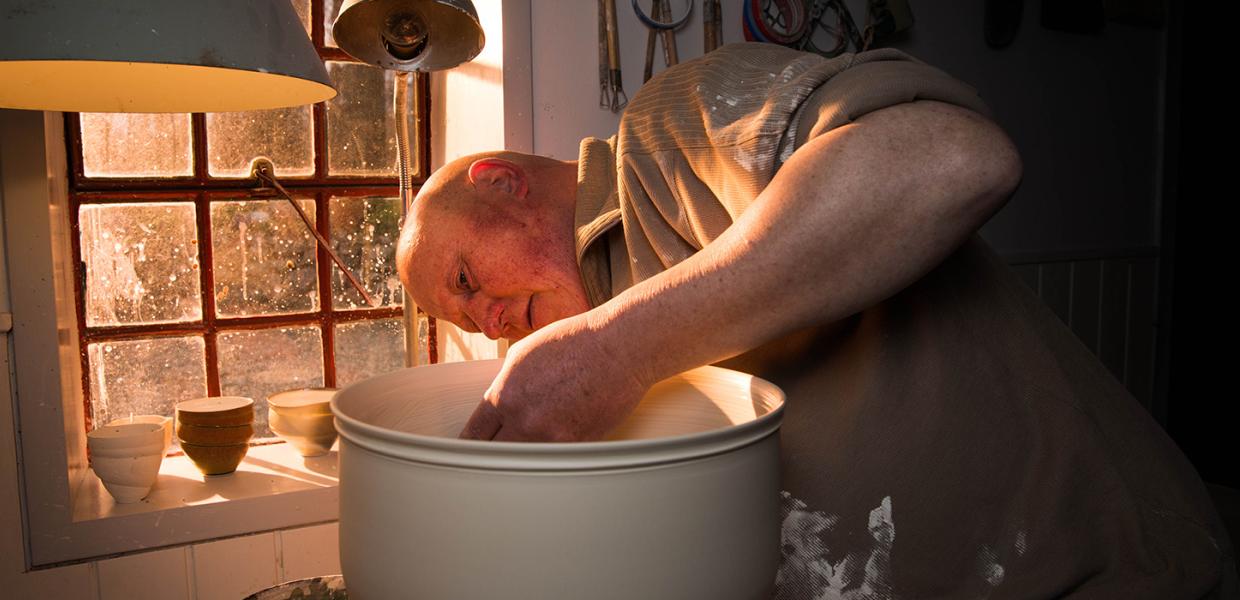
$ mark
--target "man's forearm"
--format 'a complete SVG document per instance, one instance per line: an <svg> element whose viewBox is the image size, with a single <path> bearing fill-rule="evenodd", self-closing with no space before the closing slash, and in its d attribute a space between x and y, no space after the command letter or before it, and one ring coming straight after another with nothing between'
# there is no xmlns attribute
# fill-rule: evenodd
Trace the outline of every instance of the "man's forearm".
<svg viewBox="0 0 1240 600"><path fill-rule="evenodd" d="M891 296L927 273L1000 208L1019 180L1021 167L1018 154L998 127L967 109L922 100L881 110L812 140L799 148L745 213L713 243L680 264L633 287L585 316L618 360L651 384L677 372L732 356L794 330L843 318Z"/></svg>

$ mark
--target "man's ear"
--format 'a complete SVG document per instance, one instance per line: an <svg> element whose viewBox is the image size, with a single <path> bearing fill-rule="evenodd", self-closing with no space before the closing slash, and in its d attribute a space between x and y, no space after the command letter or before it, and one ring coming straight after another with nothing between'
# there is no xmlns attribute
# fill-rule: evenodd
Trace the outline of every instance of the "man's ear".
<svg viewBox="0 0 1240 600"><path fill-rule="evenodd" d="M526 175L521 167L513 162L498 158L484 158L474 162L469 166L468 176L471 183L477 188L489 188L523 199L528 195L528 183Z"/></svg>

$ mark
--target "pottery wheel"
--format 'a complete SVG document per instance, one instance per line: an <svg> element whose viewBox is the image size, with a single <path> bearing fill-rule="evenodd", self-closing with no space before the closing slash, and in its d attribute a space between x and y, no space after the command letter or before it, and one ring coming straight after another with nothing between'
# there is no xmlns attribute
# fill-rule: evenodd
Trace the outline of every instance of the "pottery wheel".
<svg viewBox="0 0 1240 600"><path fill-rule="evenodd" d="M342 575L331 575L304 579L288 582L254 593L243 600L348 600Z"/></svg>

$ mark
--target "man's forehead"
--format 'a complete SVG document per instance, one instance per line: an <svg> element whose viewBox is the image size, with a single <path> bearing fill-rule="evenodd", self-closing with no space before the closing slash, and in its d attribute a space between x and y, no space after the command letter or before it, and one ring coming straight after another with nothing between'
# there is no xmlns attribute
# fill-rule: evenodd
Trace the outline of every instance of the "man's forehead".
<svg viewBox="0 0 1240 600"><path fill-rule="evenodd" d="M431 234L419 239L414 251L410 257L410 265L412 289L408 290L415 302L432 316L441 317L447 313L442 303L450 295L447 286L450 279L449 273L460 260L459 250L451 248L442 235Z"/></svg>

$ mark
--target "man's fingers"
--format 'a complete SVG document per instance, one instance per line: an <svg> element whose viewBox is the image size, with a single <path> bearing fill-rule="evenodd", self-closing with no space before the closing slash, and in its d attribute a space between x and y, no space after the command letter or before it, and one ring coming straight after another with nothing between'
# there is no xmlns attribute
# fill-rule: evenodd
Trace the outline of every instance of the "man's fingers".
<svg viewBox="0 0 1240 600"><path fill-rule="evenodd" d="M501 429L502 423L499 411L488 401L484 399L476 408L469 419L458 437L461 439L492 440Z"/></svg>

